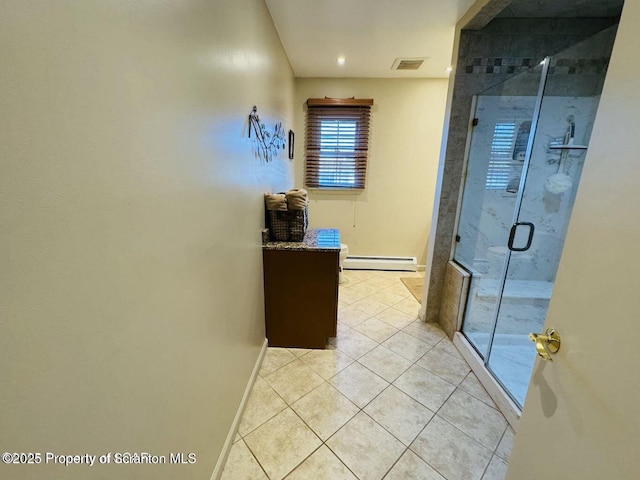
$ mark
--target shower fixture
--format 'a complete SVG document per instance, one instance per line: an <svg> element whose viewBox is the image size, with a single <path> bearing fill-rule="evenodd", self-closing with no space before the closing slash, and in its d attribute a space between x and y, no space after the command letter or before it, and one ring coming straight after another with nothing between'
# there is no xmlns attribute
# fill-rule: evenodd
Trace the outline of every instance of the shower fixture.
<svg viewBox="0 0 640 480"><path fill-rule="evenodd" d="M567 158L570 150L585 150L588 146L574 144L575 132L575 119L573 115L570 115L566 118L569 125L568 129L564 137L563 144L550 146L549 149L553 150L557 149L561 150L558 171L554 174L548 177L545 181L545 189L549 192L555 194L560 194L568 190L573 186L573 178L565 172Z"/></svg>

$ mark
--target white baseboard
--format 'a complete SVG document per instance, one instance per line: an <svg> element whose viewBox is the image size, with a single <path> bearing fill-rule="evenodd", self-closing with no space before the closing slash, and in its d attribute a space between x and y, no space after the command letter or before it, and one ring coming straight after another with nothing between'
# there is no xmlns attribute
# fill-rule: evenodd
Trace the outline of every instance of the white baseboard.
<svg viewBox="0 0 640 480"><path fill-rule="evenodd" d="M244 393L228 434L225 441L224 445L214 469L210 480L219 480L226 464L227 459L233 445L234 440L245 409L262 364L268 345L267 339L265 339L262 348L254 366L252 373L245 389Z"/></svg>
<svg viewBox="0 0 640 480"><path fill-rule="evenodd" d="M401 271L417 271L417 261L416 257L403 257L381 256L354 256L350 255L343 261L343 268L347 270L378 270Z"/></svg>

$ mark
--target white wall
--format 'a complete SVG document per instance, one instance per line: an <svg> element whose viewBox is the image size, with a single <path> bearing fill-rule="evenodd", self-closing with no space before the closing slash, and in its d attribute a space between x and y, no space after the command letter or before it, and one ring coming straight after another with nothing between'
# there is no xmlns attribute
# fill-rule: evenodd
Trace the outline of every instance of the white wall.
<svg viewBox="0 0 640 480"><path fill-rule="evenodd" d="M34 478L205 479L211 474L264 339L261 240L264 191L291 188L293 165L283 158L267 165L254 158L245 132L247 116L254 104L270 129L277 119L292 129L293 76L263 0L187 0L179 2L93 2L33 0L10 0L0 3L0 214L2 255L0 262L0 451L98 454L122 451L167 455L171 452L196 452L197 463L190 466L0 466L0 478Z"/></svg>
<svg viewBox="0 0 640 480"><path fill-rule="evenodd" d="M304 135L307 98L340 97L373 98L369 158L366 189L360 193L351 193L310 191L309 221L311 227L332 227L340 229L342 243L349 244L349 255L371 255L418 256L418 263L424 265L434 193L448 81L444 79L315 79L297 78L296 82L295 119L296 146L295 150L296 184L302 187L304 172Z"/></svg>

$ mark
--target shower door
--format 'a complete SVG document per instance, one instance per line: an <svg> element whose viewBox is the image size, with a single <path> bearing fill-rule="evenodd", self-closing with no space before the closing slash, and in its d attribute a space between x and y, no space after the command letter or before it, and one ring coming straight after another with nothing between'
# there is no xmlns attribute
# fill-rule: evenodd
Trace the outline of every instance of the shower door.
<svg viewBox="0 0 640 480"><path fill-rule="evenodd" d="M526 225L513 226L518 220L518 214L521 209L523 187L530 161L530 155L541 103L541 96L547 68L546 64L536 66L490 89L475 97L473 126L468 154L463 198L458 223L458 232L454 260L472 273L463 327L464 334L490 369L495 365L491 362L498 316L503 302L503 292L506 287L506 274L514 252L508 248L525 249L531 228Z"/></svg>
<svg viewBox="0 0 640 480"><path fill-rule="evenodd" d="M518 207L507 240L508 256L491 349L488 358L488 368L520 407L524 402L536 354L528 337L528 333L542 331L579 182L590 136L598 105L606 63L605 59L592 59L590 73L579 75L556 74L551 72L562 71L558 66L575 63L577 55L584 54L584 48L579 44L547 60L548 66L539 103L536 126L532 131L531 146L524 175L519 186ZM604 67L597 72L598 64Z"/></svg>
<svg viewBox="0 0 640 480"><path fill-rule="evenodd" d="M524 401L536 354L528 338L528 333L541 331L545 318L596 112L615 32L605 31L482 93L475 98L475 116L468 153L467 166L454 260L472 273L462 332L482 358L486 367L520 408Z"/></svg>

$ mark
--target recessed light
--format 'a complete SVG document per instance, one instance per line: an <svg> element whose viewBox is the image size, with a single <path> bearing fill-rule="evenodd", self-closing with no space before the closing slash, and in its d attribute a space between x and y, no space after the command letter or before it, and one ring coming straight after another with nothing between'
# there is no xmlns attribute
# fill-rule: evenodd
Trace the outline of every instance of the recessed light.
<svg viewBox="0 0 640 480"><path fill-rule="evenodd" d="M338 65L344 65L346 61L345 57L343 56L339 56L337 60Z"/></svg>
<svg viewBox="0 0 640 480"><path fill-rule="evenodd" d="M449 67L445 68L445 72L449 73L452 72L453 68L451 66L447 66Z"/></svg>

